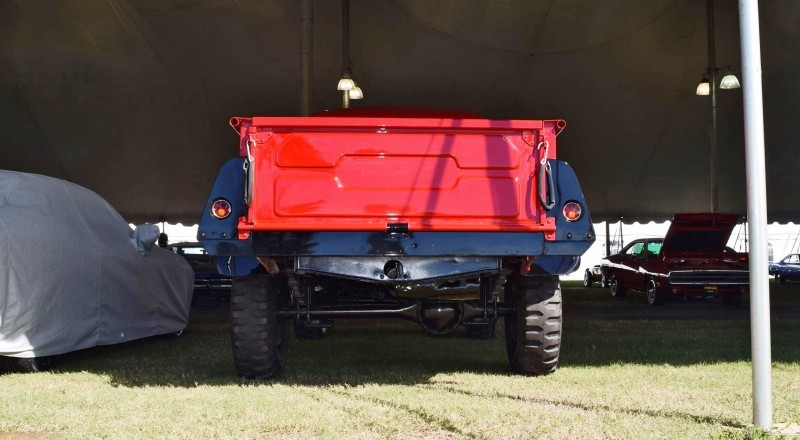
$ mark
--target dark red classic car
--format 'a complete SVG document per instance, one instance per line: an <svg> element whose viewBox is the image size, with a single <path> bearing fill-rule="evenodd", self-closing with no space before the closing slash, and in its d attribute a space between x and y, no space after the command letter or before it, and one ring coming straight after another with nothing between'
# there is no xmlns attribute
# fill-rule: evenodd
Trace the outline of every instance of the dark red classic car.
<svg viewBox="0 0 800 440"><path fill-rule="evenodd" d="M740 216L729 214L703 214L676 214L664 238L649 238L632 241L618 254L610 256L601 268L603 276L608 280L613 296L624 297L628 289L646 293L647 301L653 305L660 305L669 299L684 299L693 297L708 298L721 297L724 304L737 305L741 303L743 293L747 292L749 283L749 272L746 254L726 251L726 243Z"/></svg>

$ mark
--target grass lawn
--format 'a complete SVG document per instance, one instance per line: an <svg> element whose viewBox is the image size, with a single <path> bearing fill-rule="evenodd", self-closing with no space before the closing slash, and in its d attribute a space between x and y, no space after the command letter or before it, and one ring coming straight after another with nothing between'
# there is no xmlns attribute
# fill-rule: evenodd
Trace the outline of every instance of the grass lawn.
<svg viewBox="0 0 800 440"><path fill-rule="evenodd" d="M746 304L727 319L716 315L709 319L639 319L640 314L651 313L642 296L629 295L624 302L612 298L606 289L586 289L574 283L564 283L565 316L561 363L554 375L533 378L508 373L501 328L495 340L467 341L462 329L444 337L428 337L417 325L401 322L340 322L324 341L292 341L286 373L278 380L267 384L238 378L233 371L225 311L203 310L207 318L193 320L187 333L179 339L155 338L64 355L56 371L37 374L6 374L0 376L0 439L28 433L54 433L53 438L436 438L711 438L734 439L766 436L749 426L752 419L749 325ZM774 422L800 424L800 317L785 313L772 321ZM773 286L772 303L779 307L800 305L800 285ZM706 307L710 314L722 309L720 304L665 305L666 316L696 307ZM618 319L629 312L632 319ZM29 434L19 438L40 438Z"/></svg>

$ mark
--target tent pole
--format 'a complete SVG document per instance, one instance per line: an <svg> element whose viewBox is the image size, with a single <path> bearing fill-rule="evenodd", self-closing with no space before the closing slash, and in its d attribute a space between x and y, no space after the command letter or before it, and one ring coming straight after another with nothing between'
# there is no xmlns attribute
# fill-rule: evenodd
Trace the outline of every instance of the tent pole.
<svg viewBox="0 0 800 440"><path fill-rule="evenodd" d="M753 385L753 419L756 426L769 430L772 424L771 368L771 344L769 298L768 263L766 185L761 63L758 6L757 0L738 0L742 59L747 199L747 216L751 242L749 260L752 369Z"/></svg>
<svg viewBox="0 0 800 440"><path fill-rule="evenodd" d="M307 116L311 115L312 91L313 53L313 0L302 0L301 6L300 35L301 50L300 54L301 74L301 116Z"/></svg>
<svg viewBox="0 0 800 440"><path fill-rule="evenodd" d="M708 70L710 91L710 107L711 117L710 140L710 184L711 188L710 203L711 212L715 214L718 210L717 143L717 114L716 95L717 89L716 80L717 67L716 69L715 44L715 29L714 0L707 0L707 29L708 51Z"/></svg>

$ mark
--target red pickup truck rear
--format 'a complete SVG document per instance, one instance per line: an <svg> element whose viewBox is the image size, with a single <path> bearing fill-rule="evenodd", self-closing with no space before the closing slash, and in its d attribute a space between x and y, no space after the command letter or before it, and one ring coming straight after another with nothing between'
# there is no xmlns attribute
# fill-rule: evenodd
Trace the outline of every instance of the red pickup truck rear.
<svg viewBox="0 0 800 440"><path fill-rule="evenodd" d="M239 134L239 157L228 162L220 172L201 219L198 239L211 254L220 256L219 270L234 277L232 297L232 338L237 372L244 377L268 378L281 371L286 355L285 325L293 320L297 337L319 339L337 318L402 318L416 321L432 333L448 333L463 324L470 338L493 337L497 318L506 318L506 343L512 368L522 373L543 374L555 370L560 346L561 305L558 275L574 270L582 253L594 242L594 233L579 184L569 165L556 159L556 137L566 125L562 120L489 120L462 113L365 110L328 112L319 117L271 117L233 118L230 123Z"/></svg>

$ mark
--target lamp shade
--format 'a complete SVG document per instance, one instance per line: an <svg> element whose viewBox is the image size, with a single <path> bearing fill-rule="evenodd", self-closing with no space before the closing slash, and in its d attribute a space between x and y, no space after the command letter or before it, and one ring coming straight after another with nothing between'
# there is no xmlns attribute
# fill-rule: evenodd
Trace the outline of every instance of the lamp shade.
<svg viewBox="0 0 800 440"><path fill-rule="evenodd" d="M355 84L353 80L348 76L343 76L339 81L337 86L337 90L343 91L346 90L352 90L355 86Z"/></svg>
<svg viewBox="0 0 800 440"><path fill-rule="evenodd" d="M709 82L707 78L703 78L701 82L697 87L696 91L696 95L705 96L710 94L710 86Z"/></svg>
<svg viewBox="0 0 800 440"><path fill-rule="evenodd" d="M363 99L363 93L360 87L356 86L353 89L349 90L348 95L349 93L349 98L355 100L359 99Z"/></svg>
<svg viewBox="0 0 800 440"><path fill-rule="evenodd" d="M735 75L731 74L726 74L722 79L720 85L720 89L733 89L741 87L740 83L738 79Z"/></svg>

